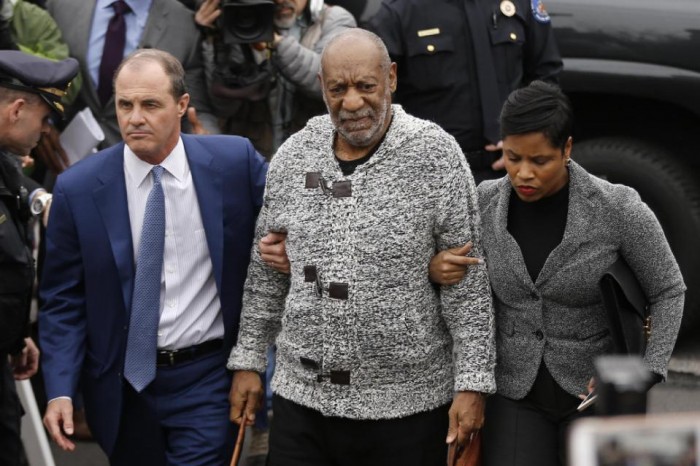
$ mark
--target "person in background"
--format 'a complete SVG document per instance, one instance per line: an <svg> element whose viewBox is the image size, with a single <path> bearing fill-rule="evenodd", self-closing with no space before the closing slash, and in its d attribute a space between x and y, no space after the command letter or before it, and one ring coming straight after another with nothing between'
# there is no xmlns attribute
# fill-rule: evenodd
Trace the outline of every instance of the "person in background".
<svg viewBox="0 0 700 466"><path fill-rule="evenodd" d="M202 63L201 48L201 37L193 22L193 12L175 0L48 0L46 7L56 22L71 53L80 62L82 74L85 78L80 94L82 105L73 106L74 113L88 106L105 133L104 148L114 145L121 140L113 96L113 78L115 70L125 56L139 48L152 48L164 50L172 54L182 63L186 73L186 81L191 98L189 104L197 110L188 110L187 117L190 125L185 124L185 131L218 133L218 126L209 101Z"/></svg>
<svg viewBox="0 0 700 466"><path fill-rule="evenodd" d="M4 0L0 11L0 15L9 22L11 35L20 50L33 55L54 60L62 60L70 56L68 47L62 39L61 32L53 19L47 11L34 4L24 0ZM63 171L69 164L68 157L58 141L59 132L52 129L44 135L32 153L37 158L37 164L33 167L31 176L49 190L53 187L55 176ZM80 72L70 84L62 103L66 109L66 113L70 113L71 106L78 96L82 83L82 77ZM60 130L65 122L60 119L51 123Z"/></svg>
<svg viewBox="0 0 700 466"><path fill-rule="evenodd" d="M234 136L197 136L181 134L180 122L189 105L183 66L170 53L153 49L138 49L117 70L114 95L123 142L85 159L58 176L46 237L46 262L39 292L44 302L38 317L48 404L43 423L60 448L73 451L73 401L80 383L87 419L95 439L109 456L111 465L227 465L235 438L235 428L228 420L231 377L224 364L236 337L242 290L250 254L255 219L261 204L267 164L247 140Z"/></svg>
<svg viewBox="0 0 700 466"><path fill-rule="evenodd" d="M382 38L398 68L400 85L394 99L413 115L436 122L456 138L466 157L478 185L482 180L502 176L503 163L500 150L499 112L508 94L536 79L556 83L563 66L551 26L551 20L540 0L384 0L378 12L369 22L369 28Z"/></svg>
<svg viewBox="0 0 700 466"><path fill-rule="evenodd" d="M475 186L456 141L436 124L410 116L390 101L397 84L396 69L379 37L363 29L348 29L332 39L324 50L321 62L321 86L329 114L311 119L304 129L289 137L271 161L264 203L256 229L258 239L269 231L286 231L291 275L281 274L266 264L255 247L248 272L238 342L231 352L228 367L235 371L231 395L231 419L240 424L252 423L262 389L259 373L266 371L268 346L277 344L268 466L357 465L437 465L446 463L446 442L463 444L483 422L483 394L494 392L493 316L486 267L477 264L459 285L437 289L428 281L427 266L435 250L471 241L476 254L480 253L480 228Z"/></svg>
<svg viewBox="0 0 700 466"><path fill-rule="evenodd" d="M632 269L648 298L652 330L643 360L657 382L664 379L682 318L685 284L657 218L631 187L613 184L591 175L571 159L572 149L573 112L569 100L558 87L538 81L509 95L500 117L507 177L482 183L478 188L485 253L494 300L497 328L496 394L487 399L483 443L483 466L565 465L566 431L571 422L584 415L576 410L594 375L593 361L611 348L612 340L598 284L605 271L622 256ZM466 259L450 250L438 253L430 264L431 280L446 286L462 281Z"/></svg>
<svg viewBox="0 0 700 466"><path fill-rule="evenodd" d="M218 113L224 117L224 132L249 137L258 151L269 159L289 136L303 127L310 117L325 113L318 77L321 52L330 39L344 30L356 26L354 17L342 7L326 5L322 0L275 0L273 21L274 29L272 40L268 43L237 43L229 31L232 25L228 23L236 12L234 7L222 7L220 0L205 0L200 6L195 17L197 24L209 33L204 46L210 73L210 90L213 102L217 103Z"/></svg>
<svg viewBox="0 0 700 466"><path fill-rule="evenodd" d="M31 338L27 338L29 315L35 272L29 237L29 221L32 215L40 215L42 209L34 204L35 199L41 206L39 187L21 174L19 157L29 153L48 129L52 111L60 116L64 110L59 100L65 94L67 85L78 74L78 63L72 59L54 62L17 51L2 50L0 54L0 310L0 356L2 374L0 378L0 465L20 466L22 456L22 443L20 437L20 422L22 410L15 388L15 380L24 380L35 374L38 368L39 351Z"/></svg>

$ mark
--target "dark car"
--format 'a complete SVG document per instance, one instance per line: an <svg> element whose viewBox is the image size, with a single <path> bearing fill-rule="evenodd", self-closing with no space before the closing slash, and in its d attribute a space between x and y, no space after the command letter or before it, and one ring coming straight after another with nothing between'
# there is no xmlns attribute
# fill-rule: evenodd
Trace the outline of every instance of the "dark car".
<svg viewBox="0 0 700 466"><path fill-rule="evenodd" d="M700 158L695 137L700 135L700 0L546 0L546 6L551 18L564 62L561 86L572 100L576 114L574 158L592 172L611 181L634 187L655 212L662 225L681 268L688 288L682 331L684 335L700 327L700 247L694 246L693 241L700 240ZM362 27L378 9L382 0L342 0L333 3L352 7Z"/></svg>

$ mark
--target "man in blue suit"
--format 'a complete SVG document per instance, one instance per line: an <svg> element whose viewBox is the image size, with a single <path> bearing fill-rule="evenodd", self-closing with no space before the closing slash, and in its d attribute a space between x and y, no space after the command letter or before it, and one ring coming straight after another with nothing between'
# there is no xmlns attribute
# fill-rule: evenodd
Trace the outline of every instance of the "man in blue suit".
<svg viewBox="0 0 700 466"><path fill-rule="evenodd" d="M115 100L120 129L124 142L90 157L63 173L56 183L46 242L47 251L41 293L45 303L39 315L44 371L49 402L44 421L53 439L65 450L73 450L72 397L82 390L88 422L94 435L114 465L227 465L235 433L228 419L230 379L224 364L237 334L241 300L256 216L261 205L266 165L247 140L233 136L181 136L180 121L188 106L182 66L171 54L153 49L142 49L129 56L115 73Z"/></svg>

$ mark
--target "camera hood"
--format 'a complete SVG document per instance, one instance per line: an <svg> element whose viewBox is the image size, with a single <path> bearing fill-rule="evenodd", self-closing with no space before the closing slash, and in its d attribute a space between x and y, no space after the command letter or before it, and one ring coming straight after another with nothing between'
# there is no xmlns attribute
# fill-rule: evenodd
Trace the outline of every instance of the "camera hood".
<svg viewBox="0 0 700 466"><path fill-rule="evenodd" d="M273 37L273 18L275 5L273 0L223 0L221 4L223 9L222 20L222 27L229 35L233 42L240 43L270 42Z"/></svg>

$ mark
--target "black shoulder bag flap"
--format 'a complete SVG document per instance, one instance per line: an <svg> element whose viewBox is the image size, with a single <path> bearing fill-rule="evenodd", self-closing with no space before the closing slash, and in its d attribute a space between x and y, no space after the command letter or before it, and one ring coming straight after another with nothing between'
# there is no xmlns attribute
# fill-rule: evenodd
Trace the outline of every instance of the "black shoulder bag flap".
<svg viewBox="0 0 700 466"><path fill-rule="evenodd" d="M648 338L651 332L651 324L648 312L648 301L636 277L624 259L620 257L602 276L599 285L603 302L605 306L616 353L644 355Z"/></svg>

